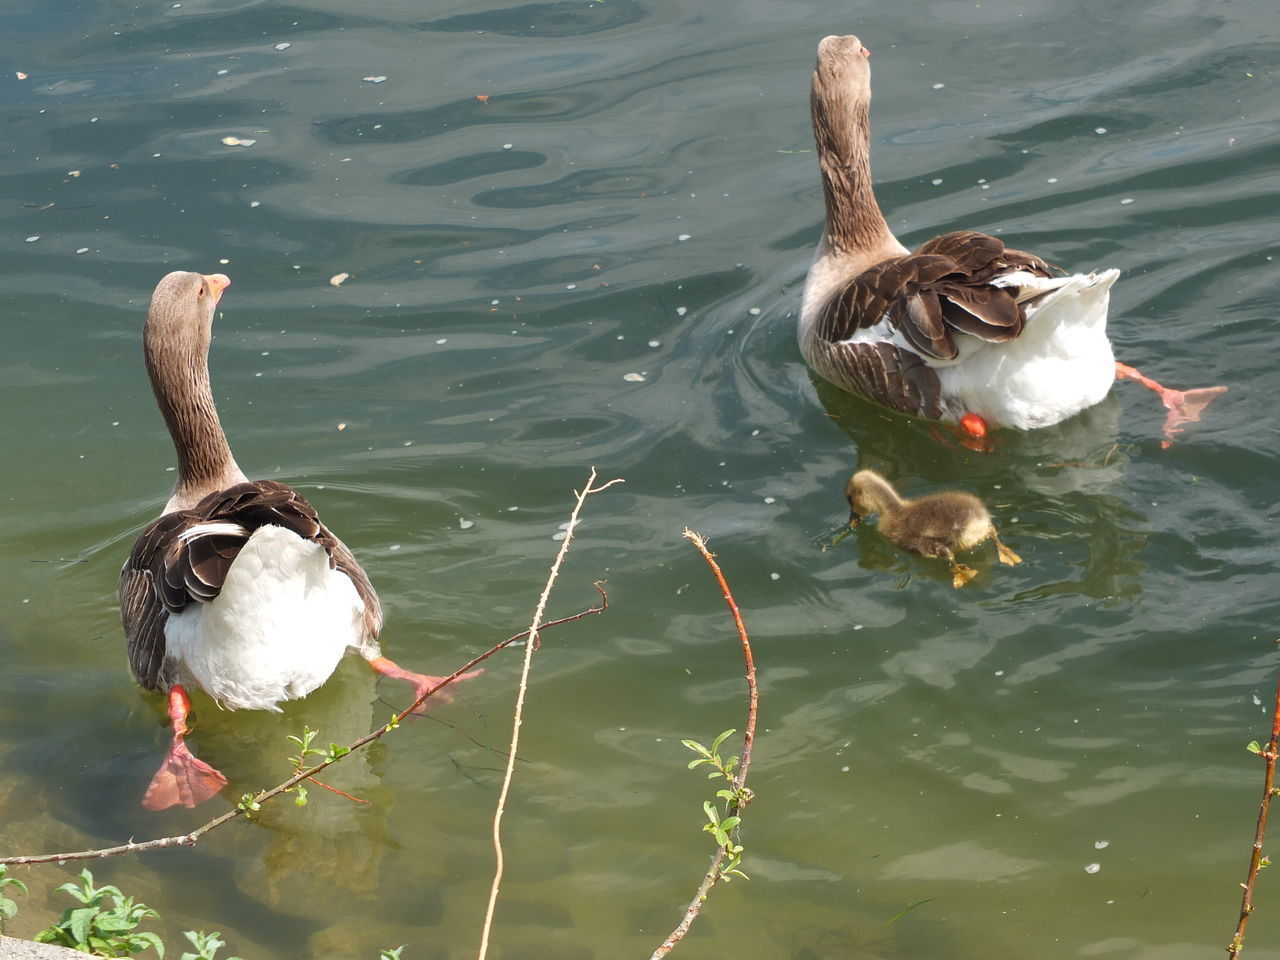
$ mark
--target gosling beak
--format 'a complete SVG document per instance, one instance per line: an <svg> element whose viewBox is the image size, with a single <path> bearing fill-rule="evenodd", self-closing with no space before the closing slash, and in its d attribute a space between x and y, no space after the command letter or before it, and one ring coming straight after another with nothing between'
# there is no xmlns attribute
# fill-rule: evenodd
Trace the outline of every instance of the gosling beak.
<svg viewBox="0 0 1280 960"><path fill-rule="evenodd" d="M231 284L230 278L223 274L214 274L210 275L202 275L207 288L212 296L215 304L217 303L224 290Z"/></svg>
<svg viewBox="0 0 1280 960"><path fill-rule="evenodd" d="M848 525L851 528L856 528L862 519L862 516L855 511L851 510Z"/></svg>

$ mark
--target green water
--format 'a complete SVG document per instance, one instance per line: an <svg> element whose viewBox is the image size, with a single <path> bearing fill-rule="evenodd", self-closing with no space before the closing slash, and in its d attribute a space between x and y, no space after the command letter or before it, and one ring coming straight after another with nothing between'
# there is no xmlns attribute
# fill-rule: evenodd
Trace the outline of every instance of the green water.
<svg viewBox="0 0 1280 960"><path fill-rule="evenodd" d="M1272 3L935 3L833 7L809 2L557 2L520 5L298 2L14 2L3 15L0 331L0 853L61 851L187 831L228 805L148 814L137 802L168 741L161 702L131 682L114 602L115 578L132 539L168 496L173 454L141 369L140 330L151 287L171 268L230 274L210 362L217 400L238 461L252 475L296 484L362 559L384 600L387 653L414 669L444 673L527 624L573 498L592 466L627 483L591 499L550 610L561 616L593 601L592 580L608 579L610 612L548 634L535 663L506 835L507 870L490 955L501 959L646 957L681 916L711 853L700 804L711 791L678 741L744 725L741 657L722 600L681 528L708 535L742 603L760 671L761 717L744 838L750 880L717 890L678 956L715 958L1214 957L1233 931L1261 785L1261 765L1243 746L1267 731L1277 666L1275 324L1280 198L1279 18ZM823 213L808 125L808 77L818 39L856 31L874 52L873 165L888 220L909 245L958 227L990 230L1069 268L1120 267L1110 327L1119 357L1176 386L1231 386L1173 448L1161 449L1159 403L1132 383L1077 420L973 454L813 382L794 346L794 314ZM326 795L211 834L197 847L93 864L96 874L157 908L172 952L183 929L221 930L232 954L253 958L365 957L404 942L412 960L473 957L493 866L489 835L518 674L519 650L497 657L448 704L335 770L330 782L370 805ZM998 567L984 554L975 584L955 592L942 566L897 555L867 527L830 552L819 549L845 516L842 485L857 464L887 468L909 493L953 483L984 495L1022 566ZM231 777L230 798L288 773L286 735L308 724L341 743L382 722L406 691L350 660L322 691L277 716L224 713L200 700L196 749ZM32 889L11 932L28 935L62 910L70 865L20 871ZM1280 957L1280 891L1264 873L1248 955Z"/></svg>

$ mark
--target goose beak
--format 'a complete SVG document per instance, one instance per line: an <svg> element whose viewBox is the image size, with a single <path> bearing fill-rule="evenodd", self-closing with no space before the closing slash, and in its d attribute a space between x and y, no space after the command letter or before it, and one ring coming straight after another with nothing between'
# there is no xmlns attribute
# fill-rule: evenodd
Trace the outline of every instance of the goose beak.
<svg viewBox="0 0 1280 960"><path fill-rule="evenodd" d="M203 279L209 291L213 298L213 302L216 304L220 298L223 292L231 283L230 279L224 274L214 274L210 275L203 275Z"/></svg>

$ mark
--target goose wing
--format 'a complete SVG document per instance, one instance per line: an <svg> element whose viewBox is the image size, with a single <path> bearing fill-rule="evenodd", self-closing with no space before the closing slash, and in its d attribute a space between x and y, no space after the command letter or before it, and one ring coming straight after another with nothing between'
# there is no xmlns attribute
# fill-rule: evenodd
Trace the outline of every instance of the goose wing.
<svg viewBox="0 0 1280 960"><path fill-rule="evenodd" d="M162 688L165 653L165 625L170 615L180 612L191 602L207 602L218 596L232 563L255 530L266 525L280 526L325 548L331 568L339 569L351 579L365 607L366 628L375 639L381 631L382 617L379 601L364 571L346 546L321 523L313 506L292 487L272 481L245 482L208 495L191 509L164 514L140 534L121 572L118 589L131 669L141 684L151 689Z"/></svg>
<svg viewBox="0 0 1280 960"><path fill-rule="evenodd" d="M1054 268L1036 256L1005 247L1000 239L972 231L959 231L938 236L910 254L881 261L860 273L828 300L817 323L820 337L832 343L856 339L856 334L886 321L920 356L948 361L959 355L953 335L958 332L996 343L1014 339L1021 333L1026 316L1016 300L1017 288L992 285L994 279L1020 270L1042 277L1054 276Z"/></svg>

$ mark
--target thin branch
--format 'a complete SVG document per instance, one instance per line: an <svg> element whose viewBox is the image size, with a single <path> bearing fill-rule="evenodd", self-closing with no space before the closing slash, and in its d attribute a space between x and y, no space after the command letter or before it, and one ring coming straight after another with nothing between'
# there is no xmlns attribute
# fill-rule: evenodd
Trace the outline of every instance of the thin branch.
<svg viewBox="0 0 1280 960"><path fill-rule="evenodd" d="M724 575L701 535L687 528L682 534L693 543L713 572L732 615L743 651L746 668L745 677L749 695L748 715L744 735L744 743L739 767L732 781L732 791L735 798L729 802L728 816L737 816L750 797L744 788L751 759L757 719L758 697L754 659L743 619ZM728 854L726 846L720 845L717 850L712 862L682 920L653 953L650 960L661 960L682 940L697 917L709 891L721 878L720 867ZM747 797L746 801L739 802L740 797Z"/></svg>
<svg viewBox="0 0 1280 960"><path fill-rule="evenodd" d="M498 643L457 670L435 687L416 698L412 704L394 715L391 721L350 744L347 753L324 761L306 770L300 770L283 782L254 796L251 803L260 805L273 799L298 784L378 739L395 727L427 699L505 647L528 636L531 631L525 630ZM126 843L106 848L30 856L0 857L0 865L25 865L72 860L97 859L123 854L194 845L207 833L243 815L246 811L237 807L209 821L187 834ZM600 595L600 603L572 615L542 624L541 629L570 622L606 611L608 604L607 594L599 581L594 584Z"/></svg>
<svg viewBox="0 0 1280 960"><path fill-rule="evenodd" d="M530 625L518 690L506 767L494 816L492 832L495 855L495 870L483 924L477 960L484 960L488 952L489 940L504 868L504 858L501 835L501 823L513 776L532 657L539 644L539 633L543 626L541 619L549 596L573 537L581 509L587 497L624 481L618 477L597 487L592 486L598 474L593 466L586 484L581 492L575 491L576 501L560 548L550 570Z"/></svg>
<svg viewBox="0 0 1280 960"><path fill-rule="evenodd" d="M1270 804L1275 791L1273 786L1278 756L1278 743L1280 739L1280 684L1278 684L1273 717L1273 727L1270 740L1261 754L1265 761L1264 788L1248 872L1245 882L1241 884L1243 891L1242 904L1237 927L1232 940L1227 949L1230 960L1236 960L1242 950L1246 927L1254 908L1253 901L1254 885L1259 871L1267 862L1262 855L1262 848Z"/></svg>

